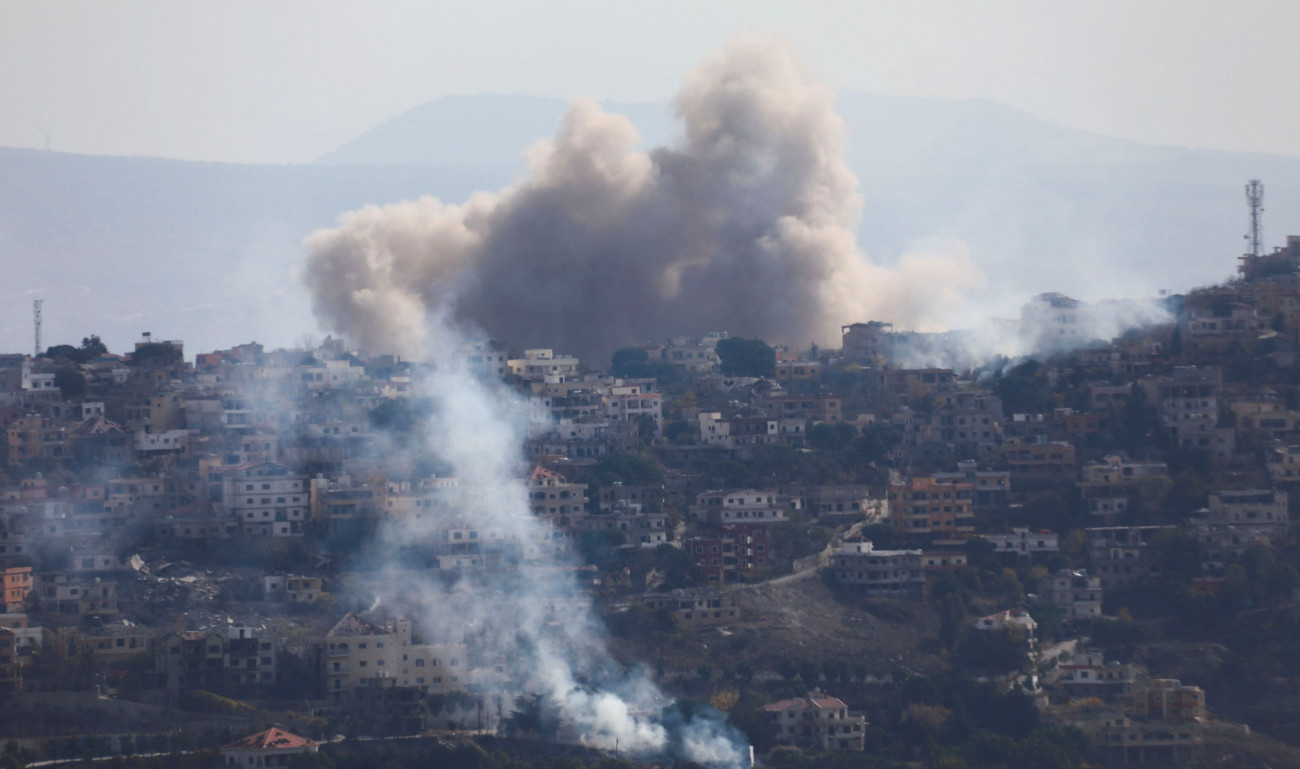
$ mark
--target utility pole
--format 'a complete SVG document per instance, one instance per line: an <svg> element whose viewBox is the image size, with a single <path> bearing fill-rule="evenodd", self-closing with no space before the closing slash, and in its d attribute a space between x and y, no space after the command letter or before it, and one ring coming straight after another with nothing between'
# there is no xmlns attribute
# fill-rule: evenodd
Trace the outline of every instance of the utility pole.
<svg viewBox="0 0 1300 769"><path fill-rule="evenodd" d="M1254 179L1249 181L1245 188L1246 195L1250 211L1250 233L1245 236L1250 245L1248 255L1257 259L1260 255L1262 240L1262 222L1264 187L1260 180Z"/></svg>
<svg viewBox="0 0 1300 769"><path fill-rule="evenodd" d="M34 324L34 357L41 355L41 319L43 299L35 299L33 302Z"/></svg>

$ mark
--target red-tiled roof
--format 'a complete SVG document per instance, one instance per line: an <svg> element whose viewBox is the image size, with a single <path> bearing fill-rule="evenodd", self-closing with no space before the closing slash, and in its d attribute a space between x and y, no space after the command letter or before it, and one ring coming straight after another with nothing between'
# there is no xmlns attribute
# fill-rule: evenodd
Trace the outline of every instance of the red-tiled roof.
<svg viewBox="0 0 1300 769"><path fill-rule="evenodd" d="M318 744L311 740L288 732L278 728L274 727L241 739L221 747L220 750L277 750L312 747Z"/></svg>
<svg viewBox="0 0 1300 769"><path fill-rule="evenodd" d="M839 698L824 696L810 697L783 700L763 705L762 710L770 712L780 712L795 707L803 709L814 707L824 709L831 709L848 708Z"/></svg>
<svg viewBox="0 0 1300 769"><path fill-rule="evenodd" d="M533 469L529 476L529 481L554 480L564 481L566 479L563 475L547 469L540 465L536 465Z"/></svg>

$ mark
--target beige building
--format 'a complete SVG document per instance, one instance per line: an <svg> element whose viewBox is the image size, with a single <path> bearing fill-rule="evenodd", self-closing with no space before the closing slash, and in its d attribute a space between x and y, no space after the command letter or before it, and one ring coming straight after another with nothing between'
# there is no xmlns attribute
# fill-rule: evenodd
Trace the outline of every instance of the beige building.
<svg viewBox="0 0 1300 769"><path fill-rule="evenodd" d="M524 351L524 358L509 359L507 363L510 373L527 381L546 382L562 382L576 376L581 362L576 357L563 355L558 356L550 349L532 349Z"/></svg>
<svg viewBox="0 0 1300 769"><path fill-rule="evenodd" d="M17 467L30 460L62 461L70 457L70 453L66 430L50 419L32 414L15 419L10 425L7 431L8 449L8 464L12 467Z"/></svg>
<svg viewBox="0 0 1300 769"><path fill-rule="evenodd" d="M227 469L223 475L221 504L226 515L239 521L244 535L251 537L298 537L302 535L310 503L310 496L306 477L290 473L286 467L274 463L262 462Z"/></svg>
<svg viewBox="0 0 1300 769"><path fill-rule="evenodd" d="M865 716L850 716L848 706L840 699L813 692L802 698L783 700L765 705L761 708L773 731L778 744L822 751L837 750L863 750L866 722Z"/></svg>
<svg viewBox="0 0 1300 769"><path fill-rule="evenodd" d="M392 685L399 687L422 687L429 692L440 693L462 691L468 680L466 647L463 643L434 645L412 643L412 623L402 616L390 621L370 621L350 612L324 634L306 639L307 658L324 680L327 695L333 702L340 703L355 697L358 689L375 685L371 679L392 679Z"/></svg>
<svg viewBox="0 0 1300 769"><path fill-rule="evenodd" d="M285 576L274 575L263 577L264 596L265 600L271 601L293 603L313 603L324 595L321 578L317 577Z"/></svg>
<svg viewBox="0 0 1300 769"><path fill-rule="evenodd" d="M527 490L530 507L536 516L549 520L560 526L571 526L576 524L586 516L587 484L569 483L564 476L536 465L527 480Z"/></svg>

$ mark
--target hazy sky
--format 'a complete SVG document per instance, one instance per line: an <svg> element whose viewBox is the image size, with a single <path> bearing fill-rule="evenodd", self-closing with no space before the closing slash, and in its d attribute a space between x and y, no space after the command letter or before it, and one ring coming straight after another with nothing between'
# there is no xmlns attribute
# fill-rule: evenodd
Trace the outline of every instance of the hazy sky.
<svg viewBox="0 0 1300 769"><path fill-rule="evenodd" d="M694 62L738 32L775 32L793 41L817 75L834 87L905 96L989 97L1065 125L1155 143L1300 154L1300 45L1300 3L1295 0L1131 0L959 2L703 2L599 3L568 0L447 3L397 0L282 2L87 2L0 0L0 146L50 147L62 151L246 162L307 162L384 120L443 94L492 92L637 100L667 97Z"/></svg>

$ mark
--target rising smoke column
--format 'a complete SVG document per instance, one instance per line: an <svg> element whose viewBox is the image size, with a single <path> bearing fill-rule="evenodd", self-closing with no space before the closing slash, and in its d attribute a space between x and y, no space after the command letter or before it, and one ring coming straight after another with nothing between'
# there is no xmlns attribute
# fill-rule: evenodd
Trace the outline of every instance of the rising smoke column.
<svg viewBox="0 0 1300 769"><path fill-rule="evenodd" d="M542 695L571 735L582 743L639 757L694 762L718 769L749 767L748 741L715 713L688 719L660 715L672 702L640 667L625 668L610 655L589 597L577 588L572 567L578 565L564 547L548 549L547 544L566 541L559 530L533 515L520 475L525 467L521 451L530 411L524 398L498 381L480 379L455 356L433 354L434 372L416 386L432 405L430 416L418 432L428 449L446 463L459 483L456 492L418 517L397 518L384 524L369 556L379 566L380 603L413 618L419 627L443 640L465 638L489 661L499 656L510 661L511 680L480 682L508 704L520 693ZM491 531L501 541L519 546L512 556L452 575L409 569L393 554L410 553L445 540L447 530L475 529L482 544ZM461 336L436 319L427 326L426 341L432 350L455 350L462 342ZM537 545L534 556L524 550Z"/></svg>
<svg viewBox="0 0 1300 769"><path fill-rule="evenodd" d="M961 248L951 255L906 259L893 271L873 265L857 248L853 228L861 206L856 180L843 161L843 122L833 111L833 92L811 81L788 48L770 39L739 38L690 73L674 102L684 133L675 145L644 152L632 123L584 99L573 101L554 138L529 150L529 174L498 194L479 193L458 206L427 198L347 213L337 227L312 234L304 279L320 323L366 349L413 355L424 350L427 314L447 311L518 347L554 347L595 360L636 341L714 330L796 344L838 342L840 324L877 318L919 328L934 323L933 310L983 279Z"/></svg>

